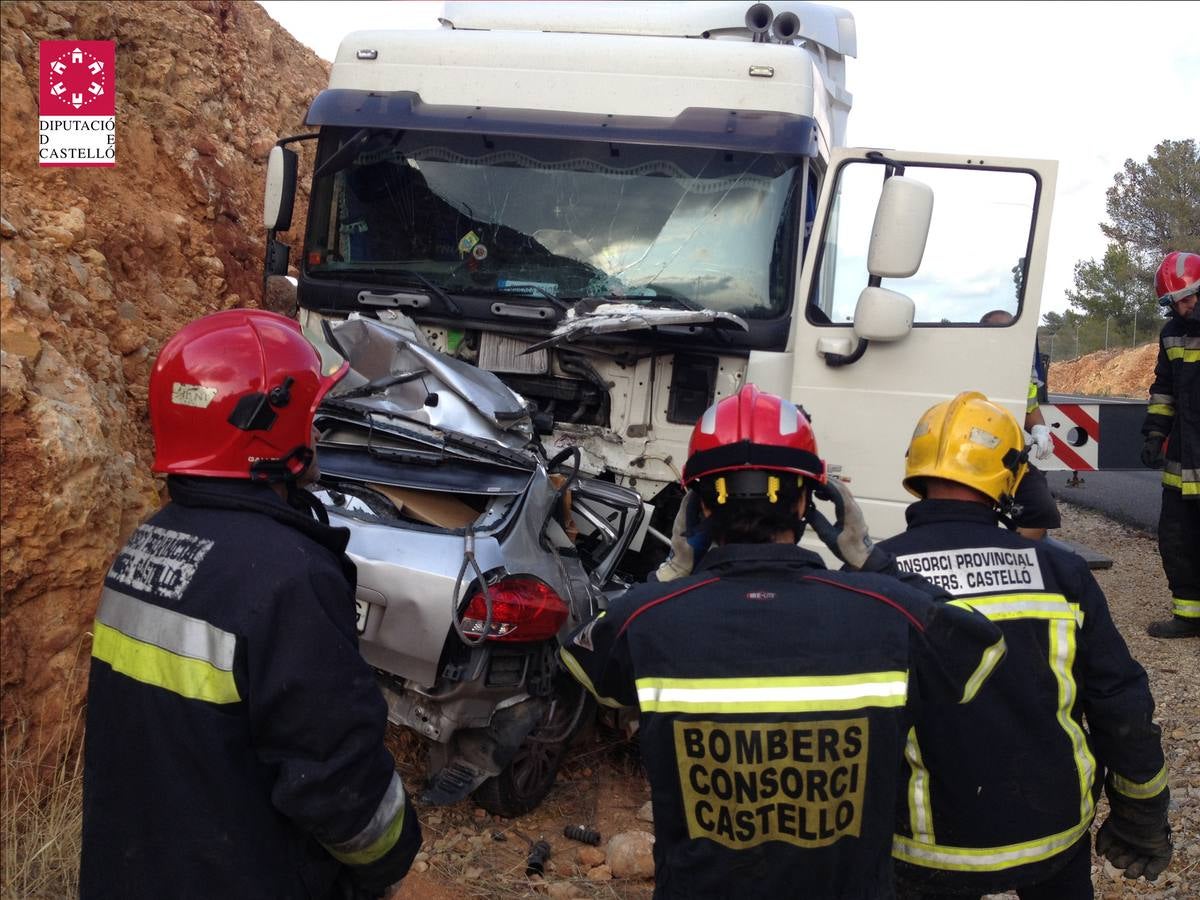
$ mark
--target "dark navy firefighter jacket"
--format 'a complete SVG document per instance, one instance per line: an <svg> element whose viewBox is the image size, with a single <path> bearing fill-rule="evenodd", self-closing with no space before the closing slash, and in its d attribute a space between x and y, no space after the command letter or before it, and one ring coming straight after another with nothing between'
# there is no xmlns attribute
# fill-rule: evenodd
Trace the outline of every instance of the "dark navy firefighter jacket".
<svg viewBox="0 0 1200 900"><path fill-rule="evenodd" d="M882 542L903 570L923 575L957 597L951 604L977 609L1002 628L1009 653L969 707L932 704L919 710L915 729L908 737L894 854L905 880L928 884L928 889L986 894L1043 882L1071 858L1067 851L1088 834L1102 784L1130 799L1158 807L1168 784L1158 728L1152 721L1154 706L1144 669L1134 660L1111 618L1106 599L1082 557L1000 527L995 513L984 504L952 500L923 500L908 507L908 531Z"/></svg>
<svg viewBox="0 0 1200 900"><path fill-rule="evenodd" d="M170 477L171 502L136 530L116 558L106 579L95 624L86 727L81 895L84 899L247 898L266 900L347 896L356 888L373 897L404 875L420 845L420 827L383 741L387 709L371 671L356 649L354 566L344 554L349 532L327 526L288 505L265 485L232 480Z"/></svg>
<svg viewBox="0 0 1200 900"><path fill-rule="evenodd" d="M979 614L935 601L930 594L885 575L830 572L817 555L792 544L741 544L712 548L689 578L636 587L575 633L561 653L566 666L604 705L640 707L640 740L651 788L655 828L656 898L887 898L893 896L890 849L898 773L911 713L930 698L949 703L968 701L1005 651L999 630Z"/></svg>

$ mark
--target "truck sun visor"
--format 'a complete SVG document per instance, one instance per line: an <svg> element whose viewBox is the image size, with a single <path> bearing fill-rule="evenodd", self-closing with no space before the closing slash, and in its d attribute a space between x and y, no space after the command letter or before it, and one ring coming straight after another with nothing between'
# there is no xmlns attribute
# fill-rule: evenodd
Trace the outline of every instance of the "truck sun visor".
<svg viewBox="0 0 1200 900"><path fill-rule="evenodd" d="M306 117L307 125L476 133L492 135L599 141L613 143L677 146L811 156L817 154L817 128L812 117L768 111L689 108L673 118L576 113L542 110L429 105L413 92L373 92L331 88L317 95Z"/></svg>

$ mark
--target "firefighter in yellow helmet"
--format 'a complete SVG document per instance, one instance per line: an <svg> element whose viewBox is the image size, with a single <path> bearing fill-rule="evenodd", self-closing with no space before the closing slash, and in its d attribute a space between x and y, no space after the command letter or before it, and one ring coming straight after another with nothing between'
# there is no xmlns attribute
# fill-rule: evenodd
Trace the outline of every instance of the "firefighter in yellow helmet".
<svg viewBox="0 0 1200 900"><path fill-rule="evenodd" d="M1082 558L1000 526L1028 463L1023 434L1013 415L977 392L965 392L928 410L918 422L908 450L904 486L920 500L907 509L908 529L879 545L896 556L900 570L921 574L954 595L953 604L974 607L1003 630L1009 655L970 706L928 705L919 710L908 736L901 803L893 849L901 898L973 897L1015 889L1023 900L1091 898L1089 832L1101 788L1106 789L1112 813L1099 831L1095 848L1133 878L1155 879L1171 861L1167 775L1146 675L1114 626L1104 596Z"/></svg>

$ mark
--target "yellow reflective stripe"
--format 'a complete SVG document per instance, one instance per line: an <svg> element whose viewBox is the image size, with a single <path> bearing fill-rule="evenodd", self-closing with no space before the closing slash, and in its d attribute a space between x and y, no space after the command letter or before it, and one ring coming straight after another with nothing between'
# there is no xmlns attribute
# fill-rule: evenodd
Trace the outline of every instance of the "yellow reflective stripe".
<svg viewBox="0 0 1200 900"><path fill-rule="evenodd" d="M1147 799L1157 796L1167 787L1167 772L1164 765L1154 777L1145 782L1134 782L1119 775L1115 772L1111 773L1111 786L1121 794L1134 799Z"/></svg>
<svg viewBox="0 0 1200 900"><path fill-rule="evenodd" d="M580 664L565 647L560 647L559 655L562 661L574 678L601 704L613 708L621 708L625 705L614 699L599 694L597 690Z"/></svg>
<svg viewBox="0 0 1200 900"><path fill-rule="evenodd" d="M1148 414L1167 416L1174 416L1174 408L1172 405L1160 404L1150 404L1147 409Z"/></svg>
<svg viewBox="0 0 1200 900"><path fill-rule="evenodd" d="M97 620L94 627L93 656L111 666L113 670L140 682L165 689L180 696L219 704L234 703L241 699L231 670L222 670L206 660L186 657L131 637Z"/></svg>
<svg viewBox="0 0 1200 900"><path fill-rule="evenodd" d="M1200 601L1181 598L1177 597L1172 598L1174 615L1185 618L1200 618Z"/></svg>
<svg viewBox="0 0 1200 900"><path fill-rule="evenodd" d="M1039 405L1037 397L1038 388L1036 382L1031 381L1028 389L1026 410L1027 414L1037 409Z"/></svg>
<svg viewBox="0 0 1200 900"><path fill-rule="evenodd" d="M1167 358L1171 360L1180 360L1186 363L1191 363L1200 361L1200 349L1189 349L1182 347L1167 347L1165 349Z"/></svg>
<svg viewBox="0 0 1200 900"><path fill-rule="evenodd" d="M1078 604L1072 603L1062 594L1039 592L993 595L982 595L948 601L950 605L977 610L992 621L1019 619L1072 620L1081 627L1083 623L1083 614Z"/></svg>
<svg viewBox="0 0 1200 900"><path fill-rule="evenodd" d="M1027 842L988 848L970 848L923 843L899 834L894 835L892 853L894 858L914 865L942 870L963 871L996 871L1045 860L1074 845L1090 827L1092 818L1090 813L1081 823L1057 834Z"/></svg>
<svg viewBox="0 0 1200 900"><path fill-rule="evenodd" d="M398 775L393 773L392 779L370 822L354 837L347 841L332 845L325 845L329 853L344 864L352 866L369 865L386 855L395 845L402 831L405 817L405 792Z"/></svg>
<svg viewBox="0 0 1200 900"><path fill-rule="evenodd" d="M930 779L928 770L924 764L918 741L915 728L909 728L905 750L905 757L911 772L908 788L908 801L910 817L910 828L916 841L927 844L936 843L933 822L933 816L929 791Z"/></svg>
<svg viewBox="0 0 1200 900"><path fill-rule="evenodd" d="M1072 676L1076 645L1075 641L1076 633L1073 624L1061 620L1049 622L1049 663L1059 687L1059 702L1057 712L1057 719L1071 742L1077 771L1080 800L1080 818L1090 822L1094 809L1091 788L1095 778L1095 762L1082 729L1077 721L1070 715L1076 700L1077 687Z"/></svg>
<svg viewBox="0 0 1200 900"><path fill-rule="evenodd" d="M907 693L907 673L902 670L848 675L685 679L663 678L641 678L636 681L639 702L642 712L735 713L772 712L844 711L872 707L897 707L905 705Z"/></svg>
<svg viewBox="0 0 1200 900"><path fill-rule="evenodd" d="M966 684L960 703L968 703L974 698L983 684L991 674L1006 652L1005 638L1002 636L997 642L984 651L979 665Z"/></svg>
<svg viewBox="0 0 1200 900"><path fill-rule="evenodd" d="M1181 475L1168 471L1164 471L1162 478L1162 485L1181 490L1183 489L1183 481Z"/></svg>

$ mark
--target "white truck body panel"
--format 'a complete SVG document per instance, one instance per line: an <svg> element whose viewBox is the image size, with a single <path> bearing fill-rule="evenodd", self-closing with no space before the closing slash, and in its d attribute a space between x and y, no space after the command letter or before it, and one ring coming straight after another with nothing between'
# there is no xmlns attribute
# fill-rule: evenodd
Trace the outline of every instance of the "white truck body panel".
<svg viewBox="0 0 1200 900"><path fill-rule="evenodd" d="M689 107L779 111L816 117L825 153L844 142L845 125L852 98L844 86L844 64L822 46L803 47L743 40L688 40L657 34L546 32L513 30L485 31L446 29L420 32L362 31L349 34L340 45L331 74L329 88L376 91L413 90L425 103L663 117L673 117ZM749 74L752 66L772 70L770 77ZM363 60L356 55L363 50L377 51L377 59ZM567 4L566 10L587 5Z"/></svg>
<svg viewBox="0 0 1200 900"><path fill-rule="evenodd" d="M822 454L848 478L876 535L890 535L904 530L904 508L915 499L903 489L904 453L910 431L926 408L966 390L980 391L1023 421L1030 382L1030 364L1039 316L1027 312L1006 328L914 328L904 339L891 343L872 343L860 361L843 367L829 367L818 352L822 341L836 340L829 327L814 324L801 315L795 316L788 354L752 354L746 380L797 400L812 415ZM1041 297L1057 166L1054 161L984 157L988 166L1037 172L1043 192L1037 207L1025 297ZM887 157L898 161L968 167L979 163L981 156L886 150ZM797 297L808 297L816 274L816 253L808 253L797 286ZM830 163L831 172L846 160L865 159L866 151L853 148L836 149ZM828 179L818 209L817 222L825 221L834 182ZM837 329L847 344L853 343L852 326ZM904 279L889 282L904 291Z"/></svg>

